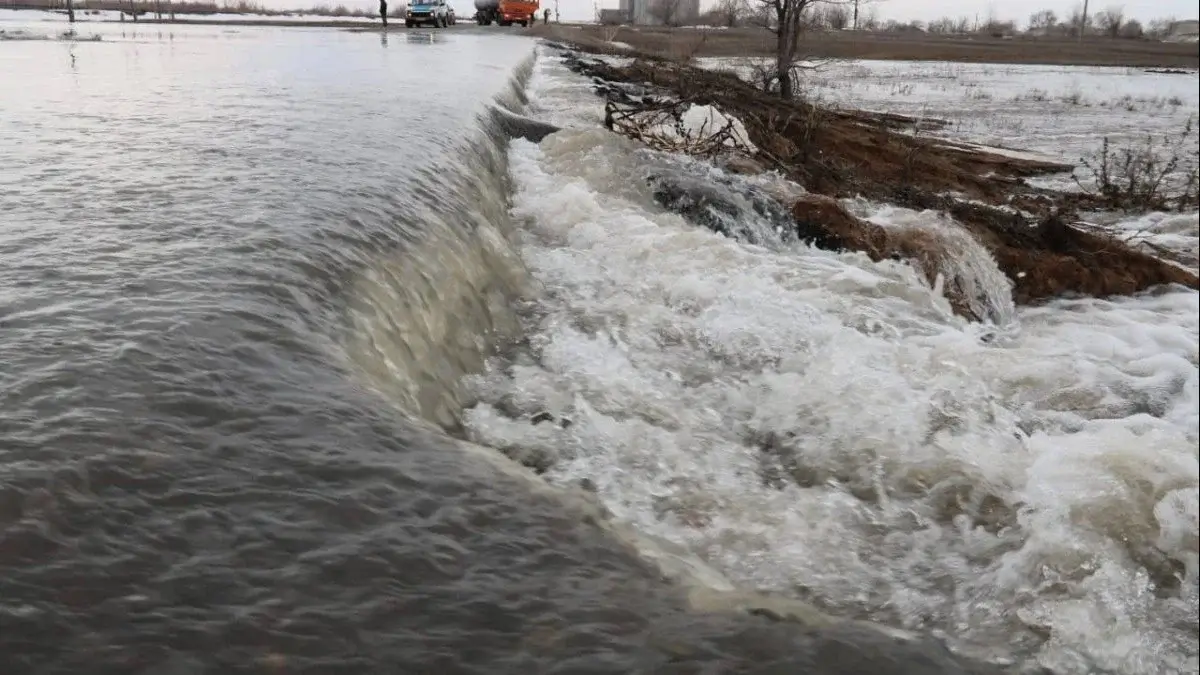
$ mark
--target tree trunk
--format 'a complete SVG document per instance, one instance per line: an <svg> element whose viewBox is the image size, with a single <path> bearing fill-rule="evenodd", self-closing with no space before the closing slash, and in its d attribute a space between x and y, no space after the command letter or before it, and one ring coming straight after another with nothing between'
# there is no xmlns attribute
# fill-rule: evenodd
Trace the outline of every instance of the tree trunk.
<svg viewBox="0 0 1200 675"><path fill-rule="evenodd" d="M1079 27L1079 34L1078 38L1079 42L1083 41L1088 22L1088 0L1084 0L1080 24Z"/></svg>
<svg viewBox="0 0 1200 675"><path fill-rule="evenodd" d="M780 61L776 63L777 76L779 84L779 97L785 100L792 100L795 94L795 90L793 76L793 70L790 61Z"/></svg>

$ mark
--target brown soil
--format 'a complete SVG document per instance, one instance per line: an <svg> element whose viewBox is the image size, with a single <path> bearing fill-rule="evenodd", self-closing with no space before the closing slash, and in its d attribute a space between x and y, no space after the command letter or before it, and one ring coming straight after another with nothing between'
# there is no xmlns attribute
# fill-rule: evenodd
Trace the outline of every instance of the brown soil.
<svg viewBox="0 0 1200 675"><path fill-rule="evenodd" d="M932 282L946 253L933 236L917 231L892 232L851 216L833 199L858 195L916 209L932 209L948 213L993 254L1000 269L1013 281L1015 302L1029 303L1064 294L1100 296L1134 293L1168 283L1200 288L1197 275L1130 247L1117 240L1079 230L1069 224L1079 197L1030 188L1022 178L1072 170L1071 165L997 154L931 137L901 133L918 121L900 116L822 109L803 102L786 102L759 90L729 73L707 71L672 60L646 55L621 68L568 54L566 65L596 81L598 91L606 96L607 117L611 127L637 137L637 111L673 105L645 92L660 92L667 100L714 106L741 119L758 151L756 161L742 166L780 171L819 196L799 200L792 207L799 236L820 248L862 251L875 260L900 258L912 261ZM949 287L946 295L957 312L971 317L965 298Z"/></svg>
<svg viewBox="0 0 1200 675"><path fill-rule="evenodd" d="M1154 286L1173 283L1197 288L1197 275L1130 248L1115 240L1073 228L1057 215L1051 215L1032 227L1013 228L989 227L973 223L965 225L995 257L998 265L1013 280L1013 301L1023 304L1072 293L1104 296L1136 293ZM931 233L907 230L893 231L854 217L832 198L810 194L792 205L800 234L821 248L862 251L873 260L910 259L932 284L940 270L942 258L949 253ZM968 302L957 288L946 288L946 296L957 313L973 318Z"/></svg>
<svg viewBox="0 0 1200 675"><path fill-rule="evenodd" d="M1070 171L1074 166L1058 162L1016 158L988 153L940 139L896 133L914 127L916 120L897 115L825 109L802 102L788 102L762 93L733 74L703 70L667 60L640 59L622 69L597 62L587 65L588 74L616 82L647 83L670 92L684 102L716 106L742 120L752 140L773 163L785 168L811 190L843 198L861 194L874 198L895 200L896 186L925 193L957 193L996 204L1008 198L1021 177Z"/></svg>
<svg viewBox="0 0 1200 675"><path fill-rule="evenodd" d="M955 36L913 35L844 31L840 32L814 32L805 39L804 48L810 57L901 60L927 60L971 62L1070 65L1120 66L1154 68L1200 69L1200 47L1196 44L1167 43L1147 40L1116 40L1092 37L1081 43L1073 39L1023 37L1000 39L987 36ZM770 56L774 54L774 36L765 30L756 28L713 30L680 29L622 26L611 39L629 45L642 52L666 56L688 55L702 57ZM585 26L537 25L530 32L539 36L576 42L583 40L604 41L605 27L590 25Z"/></svg>

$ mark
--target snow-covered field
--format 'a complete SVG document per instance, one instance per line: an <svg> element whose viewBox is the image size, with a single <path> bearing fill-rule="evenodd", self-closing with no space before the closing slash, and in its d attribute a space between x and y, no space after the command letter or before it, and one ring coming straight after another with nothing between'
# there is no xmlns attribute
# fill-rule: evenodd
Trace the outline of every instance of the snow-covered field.
<svg viewBox="0 0 1200 675"><path fill-rule="evenodd" d="M182 31L204 31L205 25L199 22L230 23L228 27L217 27L227 33L238 31L236 26L246 23L262 23L268 27L272 21L282 21L320 24L337 23L360 23L374 19L363 17L338 17L303 14L262 15L225 13L217 14L177 14L174 22L167 24L152 23L145 21L135 22L128 18L122 22L120 12L82 9L76 12L76 24L70 25L65 11L12 10L0 9L0 42L32 40L87 41L137 40L149 35L158 35L168 31L175 33ZM155 14L149 13L143 18L153 18ZM214 35L210 33L197 32L196 35ZM257 31L267 29L262 27L254 27Z"/></svg>
<svg viewBox="0 0 1200 675"><path fill-rule="evenodd" d="M1074 163L1097 150L1104 135L1119 144L1151 135L1168 136L1181 134L1191 119L1194 127L1200 104L1199 73L1167 74L1132 68L852 60L815 63L804 71L802 87L810 98L829 105L937 118L952 123L943 133L951 138L1042 153ZM703 59L704 67L745 70L747 59Z"/></svg>
<svg viewBox="0 0 1200 675"><path fill-rule="evenodd" d="M1200 127L1200 73L1162 73L1140 68L1089 67L853 60L813 63L803 71L803 89L811 99L826 105L940 119L951 123L943 130L923 133L1000 148L1030 152L1081 166L1076 176L1064 175L1031 180L1033 184L1060 189L1079 189L1076 179L1089 186L1091 177L1082 160L1094 163L1106 136L1112 148L1151 146L1162 159L1179 156L1183 171L1194 165ZM1197 264L1198 215L1194 213L1123 216L1119 214L1088 214L1089 221L1158 247L1166 247L1193 266ZM703 59L704 67L749 72L751 59Z"/></svg>
<svg viewBox="0 0 1200 675"><path fill-rule="evenodd" d="M176 22L198 21L223 22L283 21L324 23L368 21L375 17L331 16L298 13L264 15L235 13L195 14L175 14ZM55 11L23 10L0 9L0 29L19 23L43 23L48 22L68 24L68 17L65 10ZM102 10L90 10L85 8L75 11L76 23L87 22L121 22L121 12ZM156 17L152 11L143 17L150 18ZM127 16L126 21L133 23Z"/></svg>
<svg viewBox="0 0 1200 675"><path fill-rule="evenodd" d="M743 586L803 597L838 613L945 632L955 639L1027 658L1068 674L1174 675L1199 672L1200 538L1200 301L1192 290L1171 289L1131 298L1062 300L1014 310L1011 323L995 328L965 322L907 265L795 246L753 247L690 224L656 206L643 179L647 168L672 161L598 128L603 114L588 82L543 57L530 84L531 113L567 128L536 145L516 140L511 153L523 257L543 289L526 313L529 343L493 363L471 386L478 399L467 415L473 438L546 467L548 480L567 484L586 479L615 514L643 530L684 545ZM847 62L815 76L809 86L846 105L936 116L954 122L947 136L1074 159L1103 137L1173 130L1198 109L1194 78L1112 70ZM1156 231L1194 248L1198 232L1196 214L1114 216L1108 227ZM853 209L879 223L951 235L953 224L934 214L858 202ZM989 256L958 238L963 267L1001 297L1008 289ZM542 422L541 410L572 423Z"/></svg>

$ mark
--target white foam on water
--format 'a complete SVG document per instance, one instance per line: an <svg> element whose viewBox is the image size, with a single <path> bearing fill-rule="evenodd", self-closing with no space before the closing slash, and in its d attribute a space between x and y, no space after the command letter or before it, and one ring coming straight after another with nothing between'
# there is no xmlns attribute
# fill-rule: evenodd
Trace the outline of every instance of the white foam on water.
<svg viewBox="0 0 1200 675"><path fill-rule="evenodd" d="M938 259L938 269L943 278L942 283L951 287L964 298L973 315L1002 326L1011 325L1016 319L1016 310L1012 297L1012 283L998 267L993 257L970 233L951 218L933 211L919 211L857 199L843 201L851 213L870 222L893 230L930 234L940 242L945 254Z"/></svg>
<svg viewBox="0 0 1200 675"><path fill-rule="evenodd" d="M465 414L472 439L545 466L547 479L564 485L587 478L616 517L649 534L687 547L740 586L795 595L838 614L939 631L1004 653L1029 654L1064 673L1113 672L1142 675L1197 672L1200 397L1200 304L1193 290L1167 289L1133 298L1059 300L1040 307L1014 309L1014 322L1001 332L953 316L945 300L908 265L796 246L776 251L753 247L702 229L653 206L628 184L645 152L594 125L598 103L558 63L542 58L531 84L532 112L568 128L535 145L517 140L511 150L521 254L543 291L525 316L529 342L470 383L476 401ZM933 215L863 206L876 221L907 228ZM541 410L572 424L535 423L529 418Z"/></svg>

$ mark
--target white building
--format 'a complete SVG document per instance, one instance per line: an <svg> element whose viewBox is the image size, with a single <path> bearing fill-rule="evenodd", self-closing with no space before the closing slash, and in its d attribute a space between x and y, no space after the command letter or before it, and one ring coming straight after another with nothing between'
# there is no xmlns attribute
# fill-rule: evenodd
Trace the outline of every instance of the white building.
<svg viewBox="0 0 1200 675"><path fill-rule="evenodd" d="M1183 21L1178 21L1172 24L1169 31L1168 40L1182 42L1195 42L1200 41L1200 21L1194 20L1187 20Z"/></svg>
<svg viewBox="0 0 1200 675"><path fill-rule="evenodd" d="M661 25L668 23L675 25L687 25L696 23L700 15L700 5L699 0L620 0L619 10L623 12L637 25Z"/></svg>

